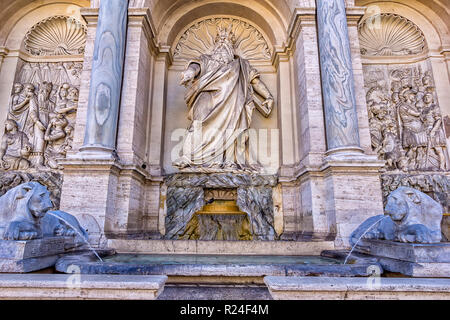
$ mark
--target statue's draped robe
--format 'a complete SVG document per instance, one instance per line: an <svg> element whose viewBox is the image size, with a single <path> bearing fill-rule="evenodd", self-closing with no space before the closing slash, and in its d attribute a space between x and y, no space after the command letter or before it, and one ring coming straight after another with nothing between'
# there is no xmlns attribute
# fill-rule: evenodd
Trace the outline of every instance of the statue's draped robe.
<svg viewBox="0 0 450 320"><path fill-rule="evenodd" d="M234 163L242 167L246 166L245 144L247 139L247 130L250 126L252 114L255 107L253 89L251 82L260 75L247 60L237 57L231 62L227 64L222 64L216 61L209 55L202 55L198 60L190 62L200 64L201 72L193 82L185 96L185 100L189 110L189 118L192 122L185 139L182 159L191 166L215 167L227 163ZM201 136L197 135L200 131L195 128L201 128Z"/></svg>

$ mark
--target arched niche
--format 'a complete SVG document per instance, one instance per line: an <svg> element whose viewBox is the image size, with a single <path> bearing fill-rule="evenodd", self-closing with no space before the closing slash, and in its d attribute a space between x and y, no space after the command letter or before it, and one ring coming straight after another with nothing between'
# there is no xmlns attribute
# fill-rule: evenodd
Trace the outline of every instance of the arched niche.
<svg viewBox="0 0 450 320"><path fill-rule="evenodd" d="M264 19L254 11L235 3L210 4L196 7L180 16L181 11L175 10L174 17L169 18L159 34L159 42L164 43L171 48L172 62L167 68L165 101L164 138L163 167L165 172L170 174L177 171L172 165L172 153L182 140L183 130L189 127L188 112L184 98L186 88L179 85L180 75L189 60L189 56L183 56L177 48L183 45L183 41L190 41L195 38L192 34L203 27L205 22L211 24L208 32L202 32L204 37L209 31L207 42L211 44L218 30L214 30L215 21L225 21L223 25L228 25L234 21L234 28L238 28L251 30L246 34L254 38L251 44L257 50L261 50L260 54L245 56L260 73L262 79L266 84L277 102L275 107L270 117L265 119L257 110L253 113L251 128L257 130L258 138L267 140L267 150L261 151L274 158L272 173L276 173L279 168L279 112L278 94L279 82L278 65L274 64L276 52L276 45L286 33L282 32L282 37L276 37L276 27L269 26L270 19ZM203 41L198 41L197 56L209 53L208 45L200 45ZM237 49L236 53L243 54Z"/></svg>
<svg viewBox="0 0 450 320"><path fill-rule="evenodd" d="M367 14L370 15L381 13L390 13L397 14L411 21L419 27L424 34L431 52L434 53L440 52L441 48L450 45L450 26L448 22L449 16L438 3L438 1L430 0L425 4L422 2L414 0L398 0L394 2L390 1L357 0L355 5L368 7Z"/></svg>
<svg viewBox="0 0 450 320"><path fill-rule="evenodd" d="M19 49L25 35L32 26L41 21L52 16L58 15L69 16L81 21L84 21L80 14L80 8L89 6L89 0L58 1L56 0L43 2L39 1L14 1L14 6L8 8L12 14L5 17L6 21L0 28L0 46L4 46L10 51Z"/></svg>
<svg viewBox="0 0 450 320"><path fill-rule="evenodd" d="M228 27L231 25L236 38L236 53L240 56L253 62L260 61L271 63L274 53L274 49L267 35L250 21L242 17L223 15L214 15L200 18L184 28L177 36L172 46L173 60L182 60L186 62L200 54L210 53L213 48L217 29L219 27Z"/></svg>
<svg viewBox="0 0 450 320"><path fill-rule="evenodd" d="M175 3L168 11L164 13L165 17L158 26L158 42L162 45L172 46L177 37L185 26L192 24L192 22L207 16L221 15L236 16L246 19L250 21L266 34L270 41L275 45L281 45L286 38L287 23L279 17L278 13L271 8L267 8L265 1L256 3L253 1L223 1L219 2L215 1L204 0L196 2L180 1Z"/></svg>

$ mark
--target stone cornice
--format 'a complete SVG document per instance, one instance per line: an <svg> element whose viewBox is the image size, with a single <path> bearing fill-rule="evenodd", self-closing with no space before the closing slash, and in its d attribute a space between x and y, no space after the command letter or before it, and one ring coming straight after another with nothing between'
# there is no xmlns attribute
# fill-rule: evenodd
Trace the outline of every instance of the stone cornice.
<svg viewBox="0 0 450 320"><path fill-rule="evenodd" d="M153 51L158 51L158 46L155 41L156 37L156 28L152 19L151 14L149 8L129 8L128 11L128 27L138 27L142 28L147 39Z"/></svg>
<svg viewBox="0 0 450 320"><path fill-rule="evenodd" d="M281 176L279 179L280 183L297 184L302 182L312 177L323 178L335 174L346 175L346 174L373 175L380 174L380 169L384 168L385 162L384 160L378 160L376 156L371 156L362 154L358 157L353 159L343 159L339 160L335 159L325 158L321 166L307 165L301 164L291 168L293 173L291 177Z"/></svg>
<svg viewBox="0 0 450 320"><path fill-rule="evenodd" d="M316 26L316 8L310 7L312 8L296 8L293 13L291 19L288 29L288 38L285 46L291 50L296 40L300 33L302 27L307 26ZM346 9L348 25L351 26L356 26L364 15L367 7L347 7Z"/></svg>
<svg viewBox="0 0 450 320"><path fill-rule="evenodd" d="M346 9L348 25L351 26L357 26L362 17L364 16L366 11L366 7L349 7Z"/></svg>
<svg viewBox="0 0 450 320"><path fill-rule="evenodd" d="M61 159L58 163L62 165L66 174L70 174L70 172L78 172L82 171L95 172L110 172L117 176L132 176L144 182L158 182L162 181L162 177L153 176L149 174L149 172L136 165L132 164L124 164L117 160L99 159L85 159L73 157L68 159Z"/></svg>
<svg viewBox="0 0 450 320"><path fill-rule="evenodd" d="M97 8L81 8L80 11L81 16L83 17L86 22L89 28L97 25L98 19L98 15L99 9Z"/></svg>
<svg viewBox="0 0 450 320"><path fill-rule="evenodd" d="M142 28L147 39L150 47L153 52L157 54L164 53L167 51L166 48L161 46L156 42L157 36L156 28L153 21L150 10L149 8L128 8L128 28L133 27L138 27ZM98 18L99 8L82 8L80 12L82 16L85 20L89 27L96 27L98 22Z"/></svg>

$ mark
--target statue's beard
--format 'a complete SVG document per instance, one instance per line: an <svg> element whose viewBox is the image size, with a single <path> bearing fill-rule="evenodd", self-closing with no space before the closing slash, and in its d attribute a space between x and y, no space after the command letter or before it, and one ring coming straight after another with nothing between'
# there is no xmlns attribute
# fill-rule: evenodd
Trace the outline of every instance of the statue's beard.
<svg viewBox="0 0 450 320"><path fill-rule="evenodd" d="M226 43L218 43L215 47L213 54L215 59L221 61L228 63L234 60L234 51L233 47Z"/></svg>

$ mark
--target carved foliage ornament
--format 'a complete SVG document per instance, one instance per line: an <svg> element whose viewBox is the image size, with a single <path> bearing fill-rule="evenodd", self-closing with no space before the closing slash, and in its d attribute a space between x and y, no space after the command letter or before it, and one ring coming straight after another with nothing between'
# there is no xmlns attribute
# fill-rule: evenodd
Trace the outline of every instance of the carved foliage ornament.
<svg viewBox="0 0 450 320"><path fill-rule="evenodd" d="M188 29L181 37L175 48L174 58L178 59L187 60L194 59L201 55L210 53L214 48L214 42L219 28L227 28L232 24L232 31L235 36L234 41L235 51L237 55L249 60L270 60L272 56L270 48L263 35L257 29L247 22L233 18L210 18L202 21L197 22Z"/></svg>
<svg viewBox="0 0 450 320"><path fill-rule="evenodd" d="M64 16L54 16L41 21L32 27L25 36L24 42L26 51L32 55L37 56L71 55L83 54L86 40L87 27L77 20L76 19Z"/></svg>
<svg viewBox="0 0 450 320"><path fill-rule="evenodd" d="M366 56L397 56L419 54L423 52L426 46L425 37L421 30L411 21L399 15L386 13L382 13L368 18L361 22L359 26L359 33L361 53Z"/></svg>

